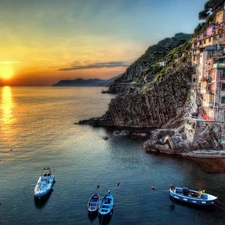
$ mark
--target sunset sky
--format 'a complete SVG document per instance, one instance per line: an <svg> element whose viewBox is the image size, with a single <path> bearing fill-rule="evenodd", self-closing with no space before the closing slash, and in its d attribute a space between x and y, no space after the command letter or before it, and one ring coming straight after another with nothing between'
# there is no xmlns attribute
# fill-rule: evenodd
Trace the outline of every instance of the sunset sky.
<svg viewBox="0 0 225 225"><path fill-rule="evenodd" d="M200 21L198 19L198 12L203 10L206 0L0 0L0 25L1 29L0 42L0 85L51 85L63 79L75 79L79 77L86 79L93 78L108 79L124 72L126 68L144 53L148 47L167 37L173 37L177 32L191 33Z"/></svg>

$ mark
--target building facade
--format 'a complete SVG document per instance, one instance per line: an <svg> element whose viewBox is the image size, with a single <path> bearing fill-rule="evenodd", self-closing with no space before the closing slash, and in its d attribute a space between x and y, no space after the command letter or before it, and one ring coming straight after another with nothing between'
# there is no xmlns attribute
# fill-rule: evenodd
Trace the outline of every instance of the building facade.
<svg viewBox="0 0 225 225"><path fill-rule="evenodd" d="M213 24L212 24L202 33L196 37L192 39L192 65L196 67L196 74L193 75L192 82L192 92L191 96L192 106L192 112L195 111L203 119L211 121L218 121L225 122L225 23L225 8L216 13L216 16ZM196 104L196 102L200 102L200 104Z"/></svg>

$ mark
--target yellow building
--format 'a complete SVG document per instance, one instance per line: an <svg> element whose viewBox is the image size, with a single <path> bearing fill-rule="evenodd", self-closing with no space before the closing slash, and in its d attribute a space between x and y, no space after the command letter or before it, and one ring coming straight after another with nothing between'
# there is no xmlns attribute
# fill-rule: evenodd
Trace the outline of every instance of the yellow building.
<svg viewBox="0 0 225 225"><path fill-rule="evenodd" d="M216 13L216 20L215 18L216 22L215 20L216 24L220 24L225 21L225 3L224 5L224 9Z"/></svg>

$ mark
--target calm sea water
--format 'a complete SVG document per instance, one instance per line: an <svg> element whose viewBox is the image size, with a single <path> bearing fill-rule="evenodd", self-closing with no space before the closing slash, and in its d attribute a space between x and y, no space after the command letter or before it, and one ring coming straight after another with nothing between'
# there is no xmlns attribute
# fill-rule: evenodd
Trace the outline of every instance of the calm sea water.
<svg viewBox="0 0 225 225"><path fill-rule="evenodd" d="M170 199L168 189L170 184L173 183L178 186L188 186L195 189L204 188L208 192L219 196L220 202L225 203L225 174L206 174L196 164L188 160L146 154L140 141L130 139L125 137L113 138L111 131L104 128L94 128L90 126L82 126L73 124L80 120L103 115L113 95L101 94L101 88L73 88L39 87L0 87L1 98L0 105L0 224L7 225L52 224L56 225L67 224L78 224L82 225L107 223L113 225L123 224L132 225L144 225L148 224L161 225L171 224L175 225L206 224L225 224L225 210L214 206L207 208L200 208L174 202ZM92 218L88 216L86 204L91 194L97 191L102 196L107 193L109 188L115 199L115 207L111 220L103 221L97 216ZM33 190L41 171L44 166L49 166L56 178L53 191L44 201L38 202L34 200ZM103 136L108 136L109 140L104 140ZM150 186L155 186L156 190L152 190ZM98 190L96 184L101 184ZM121 183L117 187L117 182Z"/></svg>

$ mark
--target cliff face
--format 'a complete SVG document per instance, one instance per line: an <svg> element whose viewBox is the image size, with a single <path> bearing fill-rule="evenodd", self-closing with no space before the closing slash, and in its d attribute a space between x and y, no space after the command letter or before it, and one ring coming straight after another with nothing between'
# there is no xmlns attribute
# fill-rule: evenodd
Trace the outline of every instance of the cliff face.
<svg viewBox="0 0 225 225"><path fill-rule="evenodd" d="M88 121L80 121L80 123L89 123L95 126L112 126L125 127L148 128L159 128L168 123L169 122L171 127L182 123L182 116L185 112L184 108L190 87L189 84L194 70L190 65L190 59L189 55L190 43L185 41L191 35L179 33L173 37L164 39L157 44L150 47L143 56L142 56L133 64L127 69L126 73L122 75L110 86L109 90L114 90L112 91L121 94L111 101L108 110L101 118L92 119ZM164 66L159 62L165 62Z"/></svg>
<svg viewBox="0 0 225 225"><path fill-rule="evenodd" d="M157 128L161 127L167 123L173 118L183 113L184 106L187 98L189 87L187 83L191 81L191 77L194 69L186 64L183 65L172 72L163 76L149 88L145 91L143 90L136 93L130 93L119 96L111 100L108 110L102 118L93 121L93 125L98 126L108 126L131 127Z"/></svg>
<svg viewBox="0 0 225 225"><path fill-rule="evenodd" d="M170 38L166 38L155 45L149 47L146 52L131 65L127 69L125 73L123 74L111 84L108 90L109 93L124 93L129 91L130 87L135 87L142 88L146 83L151 82L154 78L154 76L157 72L158 66L154 65L158 61L163 59L172 49L176 48L186 42L191 36L190 34L177 33L174 37ZM179 57L178 55L175 57Z"/></svg>

